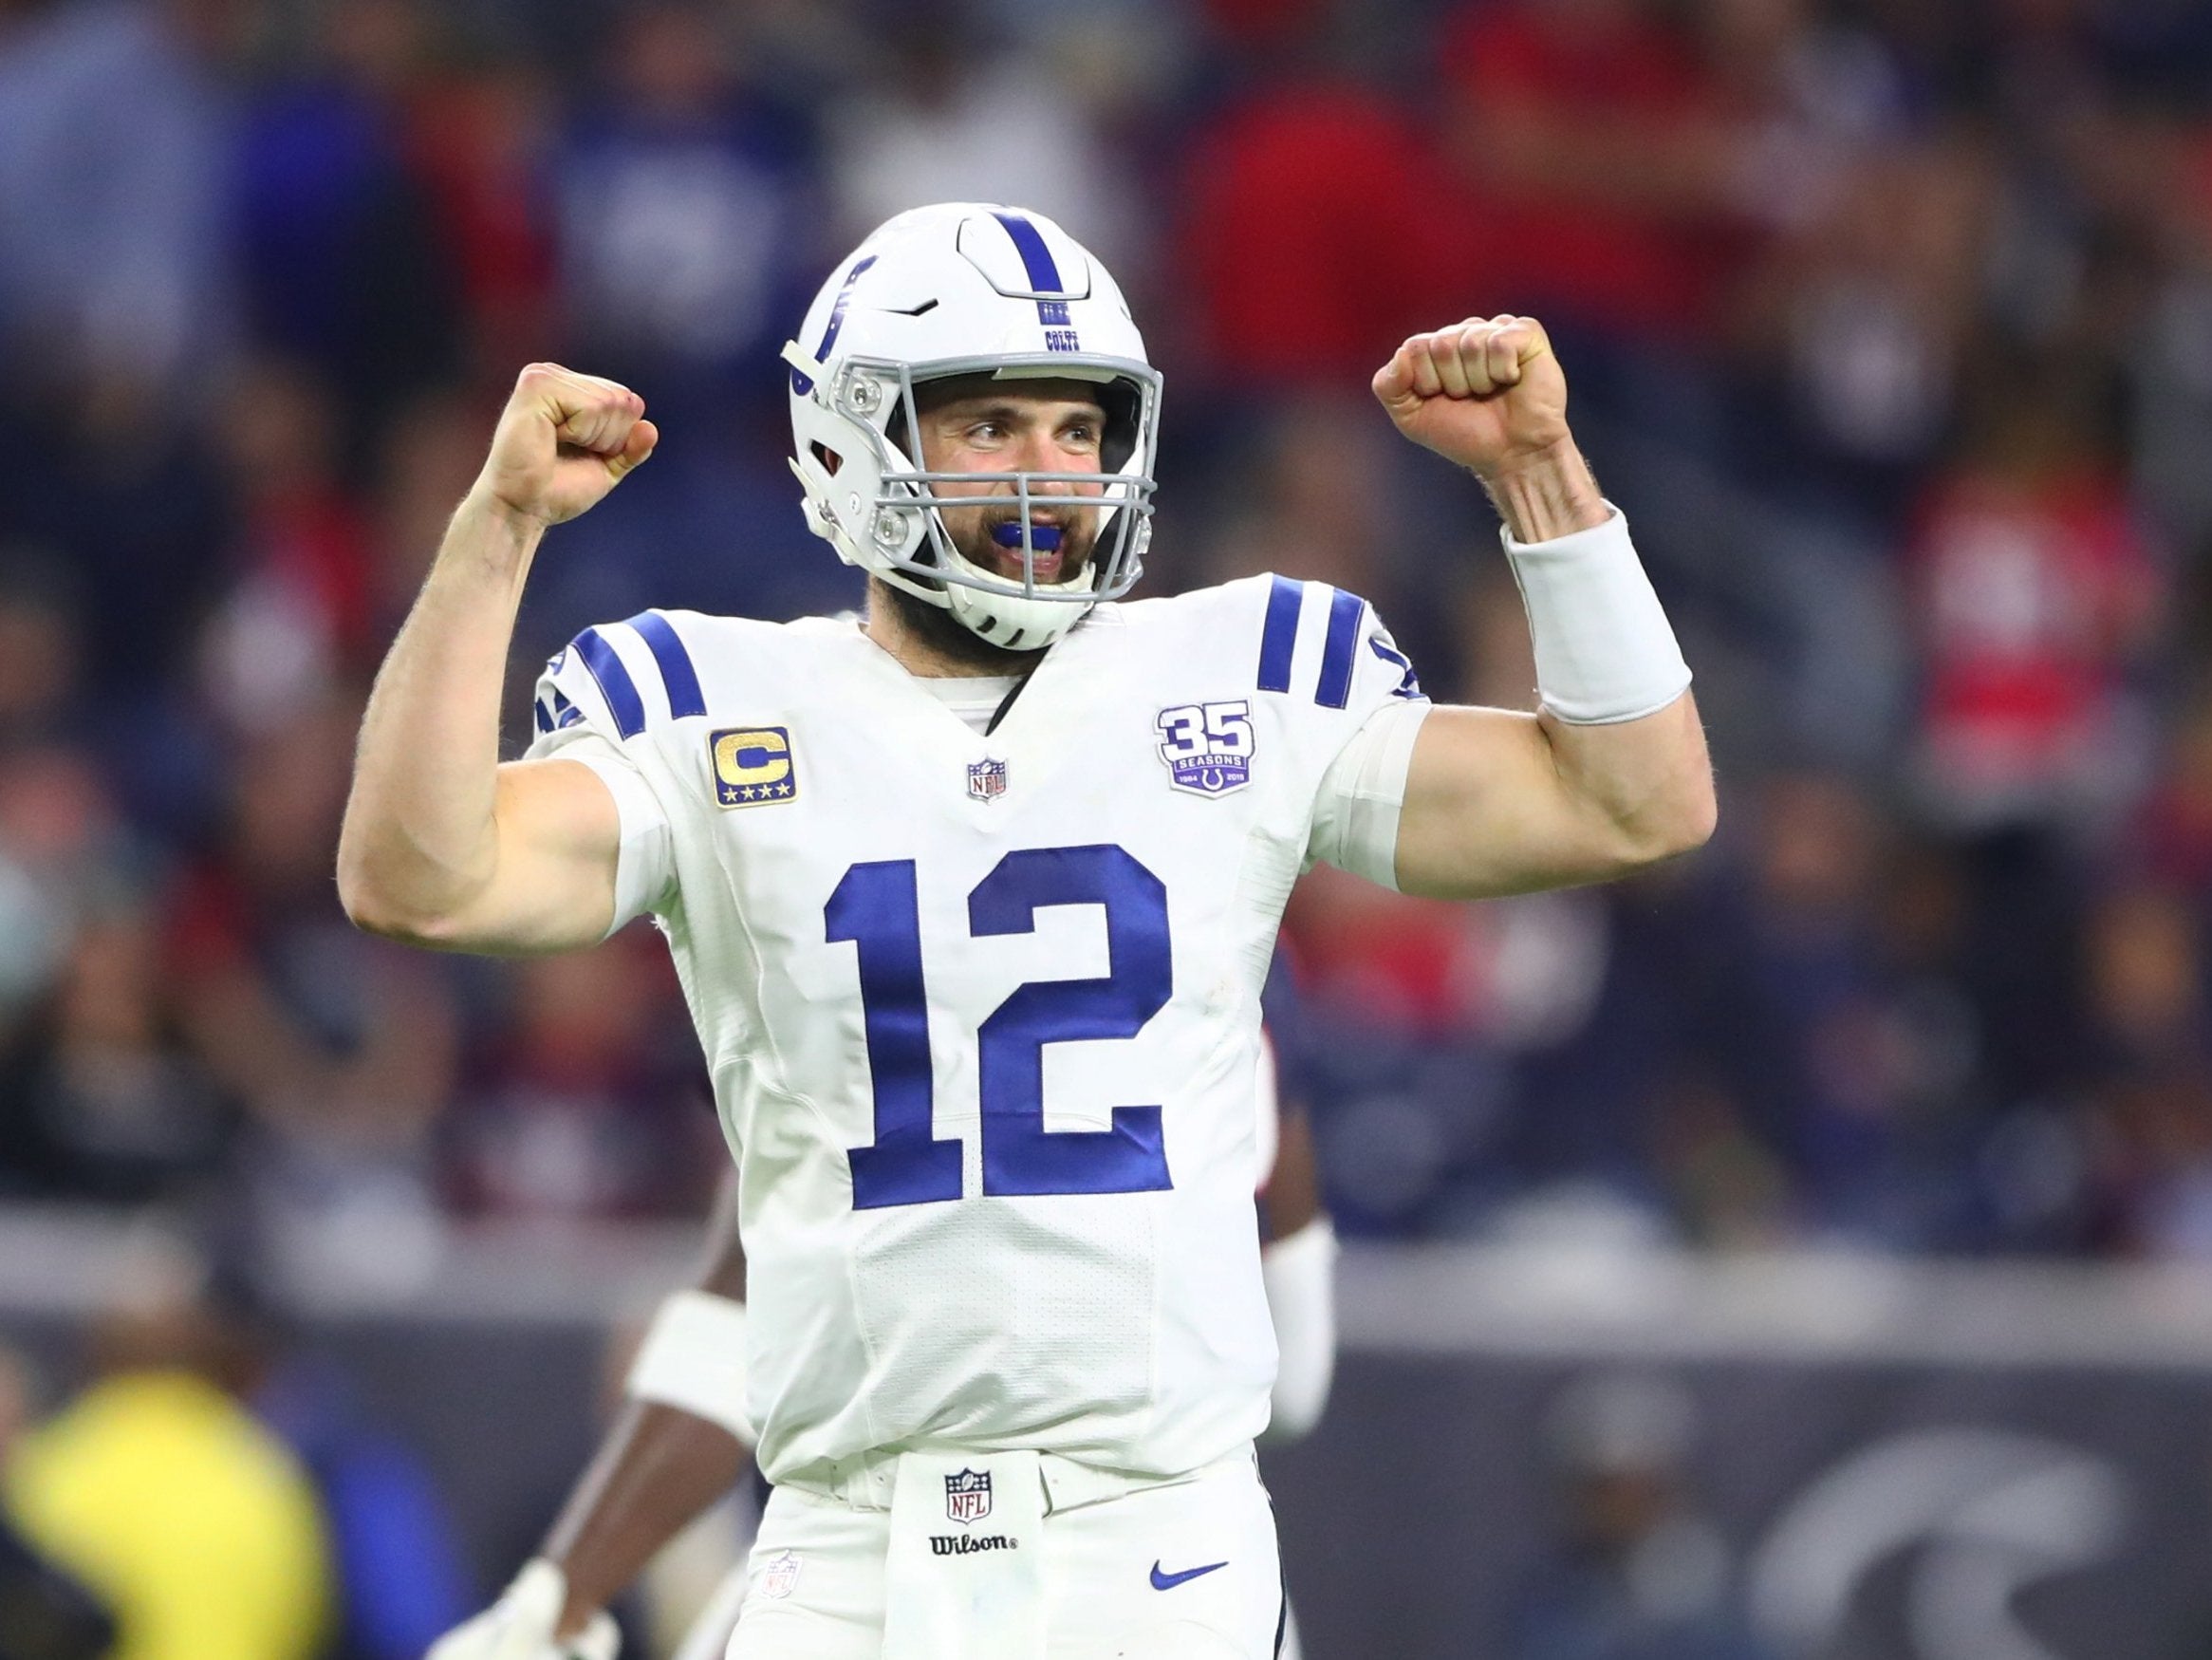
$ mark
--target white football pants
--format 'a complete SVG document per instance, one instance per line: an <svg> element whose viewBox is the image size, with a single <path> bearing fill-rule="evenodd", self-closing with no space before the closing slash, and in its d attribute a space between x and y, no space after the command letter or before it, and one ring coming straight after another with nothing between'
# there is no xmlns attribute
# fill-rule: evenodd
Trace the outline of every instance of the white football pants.
<svg viewBox="0 0 2212 1660"><path fill-rule="evenodd" d="M1142 1488L1087 1503L1047 1512L1042 1525L1046 1649L1035 1660L1273 1660L1284 1610L1273 1510L1250 1458L1217 1463L1188 1481ZM880 1660L883 1649L891 1512L861 1507L790 1487L778 1487L770 1499L750 1560L742 1612L726 1660Z"/></svg>

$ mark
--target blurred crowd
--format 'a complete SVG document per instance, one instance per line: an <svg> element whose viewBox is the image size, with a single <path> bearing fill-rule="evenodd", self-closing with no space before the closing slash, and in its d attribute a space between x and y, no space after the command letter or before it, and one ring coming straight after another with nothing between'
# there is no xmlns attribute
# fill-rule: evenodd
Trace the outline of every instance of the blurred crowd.
<svg viewBox="0 0 2212 1660"><path fill-rule="evenodd" d="M1018 202L1055 215L1120 272L1168 381L1155 593L1270 569L1343 584L1375 601L1434 696L1530 707L1534 681L1519 608L1478 490L1391 435L1365 383L1403 333L1471 313L1533 312L1558 343L1584 446L1622 504L1684 641L1722 774L1722 832L1704 853L1622 888L1459 907L1406 900L1317 868L1295 897L1287 932L1310 1011L1305 1058L1330 1198L1347 1226L1373 1233L2212 1257L2212 11L2188 0L0 0L0 414L13 485L0 495L0 1199L238 1204L283 1259L407 1282L466 1219L675 1217L703 1207L719 1140L665 951L641 928L581 956L500 965L410 954L353 931L335 904L331 853L363 693L521 363L554 358L636 385L666 435L651 471L547 545L513 665L515 743L535 666L582 625L657 605L778 617L852 605L859 586L799 520L776 351L834 257L891 211L950 196Z"/></svg>

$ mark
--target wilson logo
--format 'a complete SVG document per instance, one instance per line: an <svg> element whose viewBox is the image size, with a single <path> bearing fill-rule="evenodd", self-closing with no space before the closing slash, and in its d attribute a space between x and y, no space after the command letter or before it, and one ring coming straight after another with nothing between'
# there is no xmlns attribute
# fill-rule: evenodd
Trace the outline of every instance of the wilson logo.
<svg viewBox="0 0 2212 1660"><path fill-rule="evenodd" d="M1018 1543L1014 1539L1002 1535L981 1536L954 1536L931 1535L930 1541L933 1555L943 1557L975 1554L982 1552L1018 1549Z"/></svg>

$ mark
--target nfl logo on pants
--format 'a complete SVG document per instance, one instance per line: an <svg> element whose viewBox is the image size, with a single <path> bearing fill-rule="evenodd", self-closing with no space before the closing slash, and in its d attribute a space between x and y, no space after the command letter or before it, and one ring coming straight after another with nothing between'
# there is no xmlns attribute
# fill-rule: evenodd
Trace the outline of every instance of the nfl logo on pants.
<svg viewBox="0 0 2212 1660"><path fill-rule="evenodd" d="M958 1473L945 1475L947 1516L951 1520L966 1524L982 1520L990 1514L992 1506L992 1479L989 1471L979 1472L964 1469Z"/></svg>

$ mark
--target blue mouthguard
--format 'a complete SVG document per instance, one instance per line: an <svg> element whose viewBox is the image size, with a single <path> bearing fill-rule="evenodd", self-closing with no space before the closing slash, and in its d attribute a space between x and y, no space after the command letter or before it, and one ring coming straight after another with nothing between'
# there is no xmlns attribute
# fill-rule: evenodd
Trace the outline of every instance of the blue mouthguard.
<svg viewBox="0 0 2212 1660"><path fill-rule="evenodd" d="M1030 543L1033 550L1039 552L1056 552L1060 550L1062 535L1060 527L1040 524L1031 526ZM992 535L996 545L1011 550L1018 550L1022 546L1022 525L1018 522L1003 522L993 527Z"/></svg>

